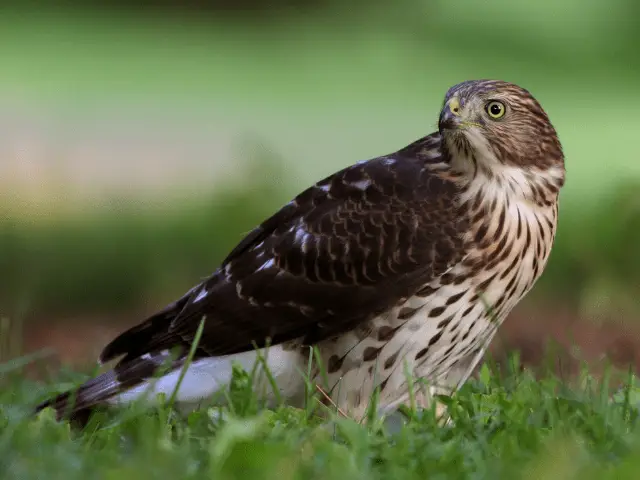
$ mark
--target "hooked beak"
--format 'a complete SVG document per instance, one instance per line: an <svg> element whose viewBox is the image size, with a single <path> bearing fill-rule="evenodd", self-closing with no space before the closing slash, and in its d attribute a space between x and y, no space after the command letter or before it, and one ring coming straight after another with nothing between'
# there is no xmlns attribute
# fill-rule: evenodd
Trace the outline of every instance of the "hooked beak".
<svg viewBox="0 0 640 480"><path fill-rule="evenodd" d="M453 98L445 105L440 114L438 126L441 133L444 130L454 130L459 128L461 124L460 109L460 103L457 98Z"/></svg>
<svg viewBox="0 0 640 480"><path fill-rule="evenodd" d="M446 130L458 130L473 127L482 127L481 123L465 120L461 117L461 107L459 99L454 97L445 105L441 112L438 125L440 133Z"/></svg>
<svg viewBox="0 0 640 480"><path fill-rule="evenodd" d="M446 107L441 113L439 118L439 122L438 126L441 133L445 130L454 130L460 128L460 117L456 116L450 111Z"/></svg>

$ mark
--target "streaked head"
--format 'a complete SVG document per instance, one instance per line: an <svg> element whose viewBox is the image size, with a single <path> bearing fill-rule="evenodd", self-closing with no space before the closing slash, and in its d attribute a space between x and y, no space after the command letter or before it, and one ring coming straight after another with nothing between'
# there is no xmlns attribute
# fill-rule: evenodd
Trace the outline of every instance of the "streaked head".
<svg viewBox="0 0 640 480"><path fill-rule="evenodd" d="M520 167L534 167L538 170L564 168L564 158L561 145L556 132L547 115L535 98L526 90L514 84L496 80L473 80L458 84L450 88L445 97L439 120L439 130L442 136L444 149L453 157L465 158L482 166L490 168L502 165Z"/></svg>

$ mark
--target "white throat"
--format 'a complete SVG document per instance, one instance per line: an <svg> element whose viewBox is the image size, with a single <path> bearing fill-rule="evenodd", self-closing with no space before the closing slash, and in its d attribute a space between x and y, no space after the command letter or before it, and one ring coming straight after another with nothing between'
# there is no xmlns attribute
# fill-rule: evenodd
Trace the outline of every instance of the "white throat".
<svg viewBox="0 0 640 480"><path fill-rule="evenodd" d="M533 202L537 194L546 191L545 185L556 185L562 182L564 175L564 168L557 166L542 168L532 165L525 168L513 165L506 165L497 158L495 153L485 137L477 127L470 127L463 132L468 142L466 149L461 149L454 139L445 139L453 160L451 166L457 171L464 172L467 178L471 177L472 188L468 190L465 196L472 198L481 188L486 195L508 195L512 200L528 202Z"/></svg>

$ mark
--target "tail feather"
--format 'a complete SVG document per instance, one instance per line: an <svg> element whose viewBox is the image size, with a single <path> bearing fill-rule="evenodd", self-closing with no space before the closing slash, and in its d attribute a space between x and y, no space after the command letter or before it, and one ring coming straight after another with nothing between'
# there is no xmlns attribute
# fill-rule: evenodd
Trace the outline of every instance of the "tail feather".
<svg viewBox="0 0 640 480"><path fill-rule="evenodd" d="M69 390L43 402L35 407L35 414L48 407L53 408L56 412L56 418L60 420L67 417L72 419L82 412L84 414L91 411L93 407L104 403L123 389L115 371L111 370L93 379L89 380L74 390Z"/></svg>
<svg viewBox="0 0 640 480"><path fill-rule="evenodd" d="M35 407L36 414L49 406L56 411L56 418L60 420L66 418L85 425L92 410L96 407L107 404L112 398L125 391L140 384L153 377L160 368L165 367L173 368L179 366L181 362L171 361L169 351L163 351L153 355L147 354L132 360L120 363L113 369L85 382L76 389L69 390L45 401ZM167 360L170 360L170 365L166 365Z"/></svg>

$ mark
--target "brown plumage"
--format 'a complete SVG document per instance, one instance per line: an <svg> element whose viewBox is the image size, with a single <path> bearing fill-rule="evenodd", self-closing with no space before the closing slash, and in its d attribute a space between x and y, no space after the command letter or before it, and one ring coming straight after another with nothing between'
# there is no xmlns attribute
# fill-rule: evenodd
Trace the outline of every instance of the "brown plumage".
<svg viewBox="0 0 640 480"><path fill-rule="evenodd" d="M390 408L407 398L407 386L404 365L433 385L431 392L452 392L465 381L504 318L542 273L555 235L558 193L564 182L564 160L557 134L539 104L526 90L507 82L485 80L464 82L448 90L439 121L439 130L392 154L352 165L310 187L247 235L209 278L154 316L118 336L101 352L102 363L120 358L114 369L79 387L72 407L67 393L39 405L38 410L52 405L60 415L84 416L95 404L126 403L140 397L145 389L170 394L201 319L206 318L201 342L176 399L185 404L197 403L227 385L232 359L250 369L255 359L254 344L261 348L270 345L266 358L284 398L292 404L300 403L305 386L297 370L305 371L310 344L319 347L333 400L342 408L361 415L372 392L377 386L383 407ZM177 359L169 360L169 372L155 383L150 381L152 374L177 348Z"/></svg>

